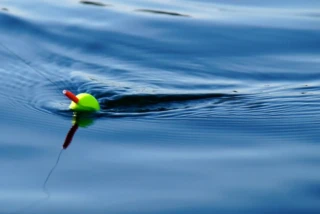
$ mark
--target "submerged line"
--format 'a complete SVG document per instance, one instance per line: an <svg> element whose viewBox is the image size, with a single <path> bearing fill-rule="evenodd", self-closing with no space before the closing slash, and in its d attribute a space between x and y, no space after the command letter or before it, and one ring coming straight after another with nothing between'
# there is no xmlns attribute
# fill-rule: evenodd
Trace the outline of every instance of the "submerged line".
<svg viewBox="0 0 320 214"><path fill-rule="evenodd" d="M56 162L48 174L43 184L43 190L48 196L49 198L50 196L50 194L47 188L46 189L47 182L48 184L49 179L51 176L53 172L57 166L60 160L60 158L64 149L61 149L61 150L56 161Z"/></svg>
<svg viewBox="0 0 320 214"><path fill-rule="evenodd" d="M42 190L46 195L46 197L35 201L13 212L7 213L10 214L14 214L23 213L21 212L28 210L36 205L40 206L39 205L41 201L42 203L47 200L49 200L50 196L51 196L50 193L46 187L47 184L53 172L57 166L60 160L60 158L64 149L60 149L62 150L60 151L57 159L54 165L48 174L43 184Z"/></svg>

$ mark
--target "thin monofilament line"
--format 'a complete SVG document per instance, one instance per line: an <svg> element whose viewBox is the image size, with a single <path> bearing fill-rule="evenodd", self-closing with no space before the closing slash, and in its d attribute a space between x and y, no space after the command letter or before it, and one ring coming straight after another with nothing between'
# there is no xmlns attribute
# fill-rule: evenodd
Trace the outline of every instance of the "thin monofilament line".
<svg viewBox="0 0 320 214"><path fill-rule="evenodd" d="M49 172L43 184L42 189L45 194L46 194L45 198L37 199L39 200L34 201L31 203L13 212L7 213L8 214L18 214L23 212L27 210L29 210L29 211L39 206L40 206L41 202L43 203L44 201L49 200L50 196L51 196L49 191L48 190L46 186L53 172L57 166L59 162L61 156L64 149L60 149L62 150L60 151L56 161L54 165Z"/></svg>
<svg viewBox="0 0 320 214"><path fill-rule="evenodd" d="M37 73L46 79L58 88L59 90L59 94L61 93L60 91L66 90L64 89L66 88L62 88L55 82L54 82L45 75L39 70L31 66L31 64L26 60L21 57L16 53L2 43L0 41L0 46L7 51L12 55L14 56L22 62L29 68L33 71ZM81 105L79 102L78 105L85 107L90 110L91 108L92 107L88 107Z"/></svg>
<svg viewBox="0 0 320 214"><path fill-rule="evenodd" d="M7 51L12 55L22 62L30 69L37 73L41 76L46 79L54 85L60 90L62 90L57 83L54 82L45 75L39 70L35 68L32 65L31 67L31 63L30 63L26 60L21 57L16 53L2 43L0 41L0 46Z"/></svg>
<svg viewBox="0 0 320 214"><path fill-rule="evenodd" d="M43 184L43 190L48 196L49 198L50 196L50 194L46 187L47 183L48 182L50 177L51 177L51 175L57 166L59 162L61 155L64 149L61 149L61 150L56 161L54 165L48 174Z"/></svg>

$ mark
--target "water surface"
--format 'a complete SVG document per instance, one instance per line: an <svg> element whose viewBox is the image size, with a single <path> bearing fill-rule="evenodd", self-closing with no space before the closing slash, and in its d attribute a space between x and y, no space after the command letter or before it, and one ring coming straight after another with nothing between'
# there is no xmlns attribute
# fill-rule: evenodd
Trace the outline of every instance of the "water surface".
<svg viewBox="0 0 320 214"><path fill-rule="evenodd" d="M1 82L0 87L1 119L0 164L1 172L0 213L69 213L289 213L320 213L320 147L319 143L320 59L320 1L289 1L204 1L187 0L167 1L63 1L13 1L5 0L0 2L0 64ZM78 93L90 93L97 97L103 109L91 118L73 118L73 113L68 110L69 101L61 93L65 89ZM80 125L69 147L61 151L66 136L72 126L72 120Z"/></svg>

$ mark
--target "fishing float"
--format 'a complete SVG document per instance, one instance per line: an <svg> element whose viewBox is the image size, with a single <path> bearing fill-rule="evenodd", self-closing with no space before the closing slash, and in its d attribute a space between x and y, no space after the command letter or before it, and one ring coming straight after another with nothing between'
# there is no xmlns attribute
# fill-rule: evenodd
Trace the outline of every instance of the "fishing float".
<svg viewBox="0 0 320 214"><path fill-rule="evenodd" d="M86 93L81 93L77 95L76 95L71 92L67 90L63 90L63 94L71 100L71 102L69 106L69 109L76 112L95 112L100 110L100 106L99 103L95 97L90 94Z"/></svg>

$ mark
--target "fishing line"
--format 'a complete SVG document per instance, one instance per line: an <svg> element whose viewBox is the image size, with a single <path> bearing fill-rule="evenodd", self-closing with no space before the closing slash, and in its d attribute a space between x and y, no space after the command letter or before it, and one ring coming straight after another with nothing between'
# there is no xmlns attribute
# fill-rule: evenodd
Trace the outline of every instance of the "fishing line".
<svg viewBox="0 0 320 214"><path fill-rule="evenodd" d="M28 68L37 73L41 76L46 79L54 85L60 90L62 90L60 86L55 82L50 79L39 70L32 66L31 67L31 63L24 59L20 56L5 45L1 42L0 41L0 46L7 51L16 58L25 64Z"/></svg>
<svg viewBox="0 0 320 214"><path fill-rule="evenodd" d="M64 149L62 148L59 154L55 164L54 165L48 174L43 184L43 192L44 192L48 195L48 199L50 197L50 193L47 188L46 186L53 172L57 166L60 160L60 158Z"/></svg>
<svg viewBox="0 0 320 214"><path fill-rule="evenodd" d="M31 203L26 206L23 207L13 212L7 213L10 214L16 214L21 213L24 211L29 210L29 211L35 208L35 206L38 206L45 201L49 200L51 196L50 192L49 191L46 186L51 176L58 164L60 160L60 158L64 149L60 149L62 150L60 151L56 161L55 163L49 172L42 186L42 189L46 196L45 198L42 198Z"/></svg>

